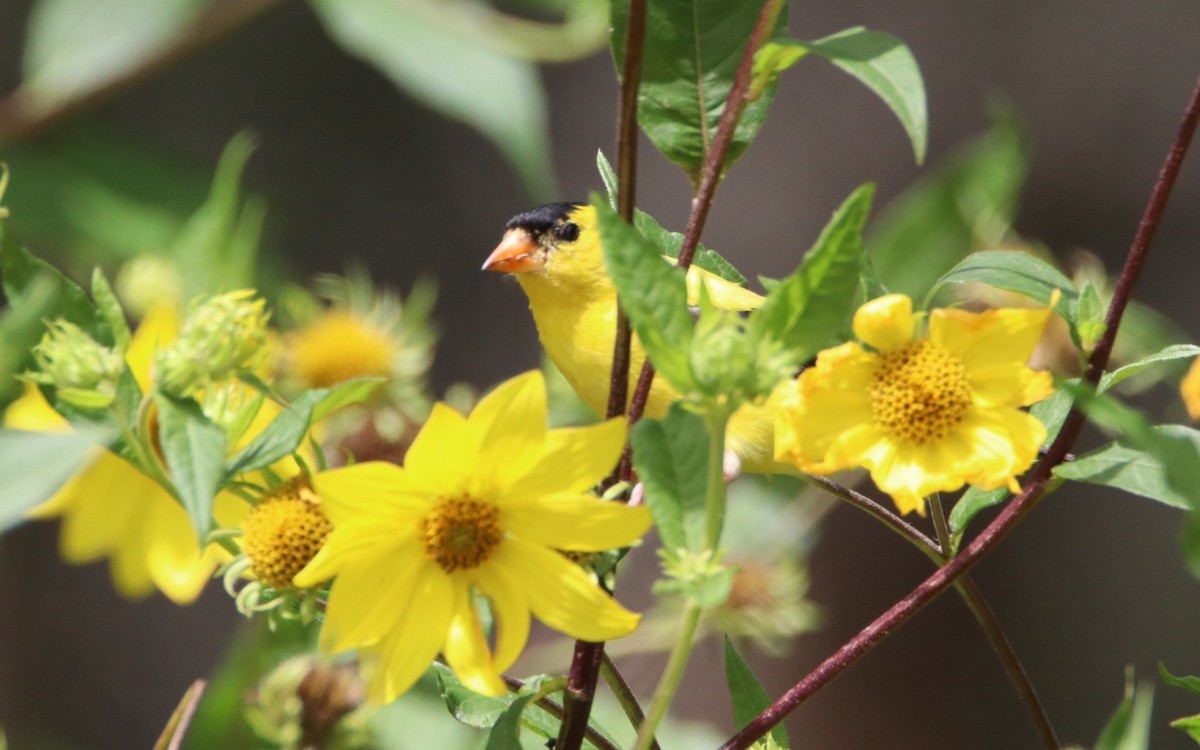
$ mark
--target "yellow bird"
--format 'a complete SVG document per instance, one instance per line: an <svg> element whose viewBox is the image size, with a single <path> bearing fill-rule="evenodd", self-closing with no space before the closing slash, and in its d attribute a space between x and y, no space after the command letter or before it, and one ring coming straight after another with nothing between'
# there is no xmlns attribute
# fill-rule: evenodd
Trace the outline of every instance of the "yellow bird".
<svg viewBox="0 0 1200 750"><path fill-rule="evenodd" d="M541 343L551 359L584 402L601 415L605 412L608 398L616 316L616 289L605 268L594 208L585 204L554 203L517 215L508 222L503 239L482 266L484 270L514 274L528 298ZM767 473L779 470L773 459L774 417L777 394L763 404L742 406L732 417L727 432L726 448L747 472ZM710 298L719 308L736 311L750 311L760 306L764 297L692 265L687 276L689 304L698 304L700 283L704 283ZM661 377L654 378L644 415L661 418L680 395ZM631 396L646 354L635 337L632 344L629 392ZM726 466L726 475L736 475L739 466Z"/></svg>

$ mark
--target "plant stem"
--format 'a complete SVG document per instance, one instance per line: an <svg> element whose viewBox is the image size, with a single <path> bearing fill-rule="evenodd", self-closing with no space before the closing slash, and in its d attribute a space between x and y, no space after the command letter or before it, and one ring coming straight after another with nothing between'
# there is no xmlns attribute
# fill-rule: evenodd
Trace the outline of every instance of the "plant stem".
<svg viewBox="0 0 1200 750"><path fill-rule="evenodd" d="M644 722L645 714L628 684L608 655L604 653L601 665L601 674L621 706L634 729L639 730ZM657 742L652 736L650 750L661 750Z"/></svg>
<svg viewBox="0 0 1200 750"><path fill-rule="evenodd" d="M725 513L726 487L724 476L724 454L725 438L729 416L724 407L716 407L705 415L705 425L709 438L709 448L707 472L705 513L705 541L706 549L716 553L723 528Z"/></svg>
<svg viewBox="0 0 1200 750"><path fill-rule="evenodd" d="M702 607L693 601L688 601L684 613L679 637L674 646L649 708L646 718L638 732L635 750L649 750L657 727L665 715L672 701L688 662L702 611Z"/></svg>
<svg viewBox="0 0 1200 750"><path fill-rule="evenodd" d="M618 113L618 212L628 223L632 220L636 188L637 136L637 98L640 84L646 25L646 0L631 0ZM581 747L589 719L603 656L603 644L577 640L575 646L564 697L564 714L556 744L558 750L577 750ZM627 318L618 306L607 410L607 416L611 418L624 413L627 401L631 342L631 332ZM616 472L601 484L605 488L632 477L630 446L627 442Z"/></svg>
<svg viewBox="0 0 1200 750"><path fill-rule="evenodd" d="M586 739L601 750L620 750L591 726L586 726L585 731ZM564 717L565 712L563 706L548 697L541 697L533 703L560 720ZM525 687L524 683L507 675L501 675L504 681L512 692L518 692Z"/></svg>
<svg viewBox="0 0 1200 750"><path fill-rule="evenodd" d="M934 493L927 498L928 503L938 541L941 548L943 561L954 555L952 540L944 511L938 494Z"/></svg>
<svg viewBox="0 0 1200 750"><path fill-rule="evenodd" d="M969 545L911 592L845 644L725 743L720 750L742 750L763 736L789 713L844 670L940 594L989 552L1036 507L1052 477L1052 469L1062 462L1085 424L1087 418L1077 409L1072 409L1046 454L1033 469L1025 487ZM1106 318L1106 330L1093 351L1082 382L1094 388L1108 363L1123 313L1148 255L1150 244L1178 174L1180 166L1200 121L1200 84L1198 80L1187 105L1182 122L1161 169L1116 285Z"/></svg>

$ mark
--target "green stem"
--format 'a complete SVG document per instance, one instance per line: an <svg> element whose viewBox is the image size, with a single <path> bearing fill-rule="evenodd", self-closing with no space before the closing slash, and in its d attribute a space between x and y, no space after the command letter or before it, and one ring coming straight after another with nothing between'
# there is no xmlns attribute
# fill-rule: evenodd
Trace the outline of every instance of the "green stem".
<svg viewBox="0 0 1200 750"><path fill-rule="evenodd" d="M927 498L933 522L942 553L942 558L947 559L953 557L954 551L948 525L939 494L935 493Z"/></svg>
<svg viewBox="0 0 1200 750"><path fill-rule="evenodd" d="M645 714L625 679L620 673L606 652L602 657L600 673L618 701L634 729L639 731L645 720ZM660 750L657 742L652 736L650 750Z"/></svg>
<svg viewBox="0 0 1200 750"><path fill-rule="evenodd" d="M646 717L638 733L634 750L649 750L654 740L654 734L659 724L664 717L673 699L690 657L703 607L690 600L685 609L679 638L673 648L666 667L656 690Z"/></svg>
<svg viewBox="0 0 1200 750"><path fill-rule="evenodd" d="M704 419L709 438L705 513L706 521L705 547L715 554L723 528L725 510L726 486L724 476L724 457L726 432L729 415L728 411L721 407L714 407L707 412Z"/></svg>

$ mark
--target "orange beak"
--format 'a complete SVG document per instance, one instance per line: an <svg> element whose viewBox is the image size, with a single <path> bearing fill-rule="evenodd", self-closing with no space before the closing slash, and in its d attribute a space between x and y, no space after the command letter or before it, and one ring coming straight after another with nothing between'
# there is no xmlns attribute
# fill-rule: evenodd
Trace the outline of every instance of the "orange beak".
<svg viewBox="0 0 1200 750"><path fill-rule="evenodd" d="M540 247L525 229L513 228L506 232L501 242L489 256L483 265L481 270L508 273L520 273L540 268L544 263Z"/></svg>

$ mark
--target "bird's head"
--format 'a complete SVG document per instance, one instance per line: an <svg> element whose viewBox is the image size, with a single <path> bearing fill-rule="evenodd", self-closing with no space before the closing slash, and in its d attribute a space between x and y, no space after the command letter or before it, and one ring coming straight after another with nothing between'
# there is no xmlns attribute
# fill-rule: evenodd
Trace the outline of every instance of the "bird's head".
<svg viewBox="0 0 1200 750"><path fill-rule="evenodd" d="M517 215L507 222L505 236L484 263L483 270L518 274L523 284L545 281L564 287L583 287L607 280L598 233L595 226L595 210L587 204L571 203L553 203Z"/></svg>

